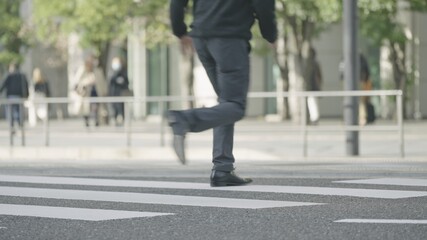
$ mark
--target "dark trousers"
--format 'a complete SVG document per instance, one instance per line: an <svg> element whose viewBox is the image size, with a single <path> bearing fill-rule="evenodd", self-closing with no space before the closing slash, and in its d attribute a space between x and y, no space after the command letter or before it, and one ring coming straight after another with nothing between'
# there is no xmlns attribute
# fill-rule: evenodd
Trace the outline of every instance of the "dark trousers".
<svg viewBox="0 0 427 240"><path fill-rule="evenodd" d="M118 117L121 116L124 118L124 103L122 102L118 102L116 103L112 103L112 106L114 114L114 118L117 122Z"/></svg>
<svg viewBox="0 0 427 240"><path fill-rule="evenodd" d="M210 108L202 108L186 110L182 112L189 124L190 132L198 132L213 128L213 170L230 171L234 169L233 143L234 131L234 123L243 118L245 113L247 94L249 86L249 42L243 39L217 38L193 38L194 46L218 97L219 104Z"/></svg>
<svg viewBox="0 0 427 240"><path fill-rule="evenodd" d="M9 120L10 125L12 128L16 125L13 123L17 122L19 127L22 127L23 123L23 104L9 104L6 109L6 115ZM20 99L23 97L13 95L10 95L9 97L8 95L8 99Z"/></svg>
<svg viewBox="0 0 427 240"><path fill-rule="evenodd" d="M95 122L95 126L99 126L99 103L90 103L90 110L89 115L85 115L84 118L86 126L89 127L90 125L90 118L93 118Z"/></svg>

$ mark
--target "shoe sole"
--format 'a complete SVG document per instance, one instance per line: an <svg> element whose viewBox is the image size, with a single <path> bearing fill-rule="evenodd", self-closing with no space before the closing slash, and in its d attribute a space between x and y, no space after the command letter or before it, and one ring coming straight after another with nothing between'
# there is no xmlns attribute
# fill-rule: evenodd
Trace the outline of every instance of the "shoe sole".
<svg viewBox="0 0 427 240"><path fill-rule="evenodd" d="M247 185L253 182L251 180L250 182L244 183L237 183L221 182L210 182L210 186L213 187L221 187L238 186L242 186Z"/></svg>

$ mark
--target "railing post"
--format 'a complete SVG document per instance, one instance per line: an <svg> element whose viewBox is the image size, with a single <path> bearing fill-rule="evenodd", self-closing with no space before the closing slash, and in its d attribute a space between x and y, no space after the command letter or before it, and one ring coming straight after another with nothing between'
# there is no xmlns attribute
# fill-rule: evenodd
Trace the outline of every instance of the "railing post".
<svg viewBox="0 0 427 240"><path fill-rule="evenodd" d="M12 125L13 117L12 105L9 101L7 104L8 117L9 131L10 142L10 146L14 146L14 134L16 133Z"/></svg>
<svg viewBox="0 0 427 240"><path fill-rule="evenodd" d="M25 143L25 122L24 107L24 101L20 101L19 105L19 112L20 122L18 122L18 125L20 125L21 131L21 145L23 146L27 145Z"/></svg>
<svg viewBox="0 0 427 240"><path fill-rule="evenodd" d="M131 125L131 114L130 105L128 101L125 101L124 105L125 111L124 115L125 121L125 127L126 139L126 143L127 147L130 147L131 145L131 130L132 126Z"/></svg>
<svg viewBox="0 0 427 240"><path fill-rule="evenodd" d="M302 133L303 151L303 157L307 157L307 114L306 101L306 97L307 96L303 95L300 97L301 103L301 125L302 123L301 129Z"/></svg>
<svg viewBox="0 0 427 240"><path fill-rule="evenodd" d="M398 130L399 140L400 154L403 159L405 157L404 146L404 141L403 122L403 98L401 93L396 96L397 106L397 112Z"/></svg>
<svg viewBox="0 0 427 240"><path fill-rule="evenodd" d="M45 142L45 146L49 146L49 103L46 103L46 116L44 120L44 134Z"/></svg>
<svg viewBox="0 0 427 240"><path fill-rule="evenodd" d="M167 102L163 101L159 101L160 117L160 143L161 147L164 147L165 145L165 118L167 113L166 112L165 103Z"/></svg>

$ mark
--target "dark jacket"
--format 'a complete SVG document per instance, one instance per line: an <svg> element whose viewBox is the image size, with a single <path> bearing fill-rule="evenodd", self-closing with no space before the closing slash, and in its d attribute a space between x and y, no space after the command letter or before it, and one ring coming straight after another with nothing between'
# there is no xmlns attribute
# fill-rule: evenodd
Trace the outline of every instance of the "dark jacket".
<svg viewBox="0 0 427 240"><path fill-rule="evenodd" d="M48 82L44 81L44 82L35 83L34 86L34 90L36 93L40 93L45 95L46 97L50 97L50 90Z"/></svg>
<svg viewBox="0 0 427 240"><path fill-rule="evenodd" d="M190 35L193 37L213 37L236 38L243 38L248 40L252 38L251 28L257 18L262 35L267 41L272 43L276 41L277 37L277 29L275 15L275 0L193 0L193 10L194 20L191 26L192 29ZM170 14L173 32L177 37L181 37L187 34L187 27L184 21L184 16L185 10L188 4L189 0L171 0L170 7Z"/></svg>
<svg viewBox="0 0 427 240"><path fill-rule="evenodd" d="M8 74L0 89L0 94L5 88L6 90L6 95L9 96L19 96L25 98L27 98L29 93L28 88L28 82L26 77L24 74L17 72L16 72Z"/></svg>
<svg viewBox="0 0 427 240"><path fill-rule="evenodd" d="M122 71L115 72L113 76L111 77L109 85L109 95L112 96L121 96L123 90L128 90L129 86L129 81L125 70L120 70Z"/></svg>

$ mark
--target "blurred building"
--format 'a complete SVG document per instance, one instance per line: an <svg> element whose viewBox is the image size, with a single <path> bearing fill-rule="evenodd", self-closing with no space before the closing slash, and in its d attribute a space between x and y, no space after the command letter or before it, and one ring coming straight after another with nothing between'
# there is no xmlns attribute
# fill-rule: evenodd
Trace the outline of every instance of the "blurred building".
<svg viewBox="0 0 427 240"><path fill-rule="evenodd" d="M194 67L192 71L194 78L194 95L198 98L194 106L209 106L215 103L214 94L204 71L196 58L192 64L181 56L178 45L162 46L152 49L147 49L141 40L144 34L142 23L135 20L133 30L128 37L128 68L131 84L135 97L143 99L152 96L188 96L191 92L188 88L189 68ZM78 36L70 36L63 46L49 46L41 43L36 44L26 55L26 60L22 68L30 77L33 68L38 67L46 74L51 86L52 96L57 97L67 97L72 84L70 79L76 67L82 59L82 51L78 49ZM405 13L404 21L412 38L408 47L408 65L418 66L419 71L415 74L416 79L410 90L411 94L411 100L408 104L408 116L427 116L427 95L420 93L427 92L427 68L422 68L420 63L427 63L427 28L422 28L422 23L427 22L427 14L411 13ZM322 90L333 91L339 91L343 89L342 83L339 78L339 72L338 67L342 57L342 26L337 24L322 33L314 43L322 70L324 83ZM278 73L271 55L261 57L252 53L251 92L276 92ZM137 118L159 116L167 107L176 108L188 108L191 104L185 100L169 104L169 106L153 102L144 104L136 102L134 112ZM261 117L277 114L276 99L251 99L249 102L247 115L253 117ZM342 101L337 101L337 98L322 98L320 102L320 116L325 117L342 117ZM386 49L373 53L364 48L362 43L362 50L367 50L368 54L376 54L378 58L380 85L386 86L392 76L387 67L387 61L380 61L380 57ZM31 15L32 0L24 0L22 7L22 16L29 19ZM61 107L56 110L57 116L67 116L67 111L65 107ZM57 48L67 48L68 55L65 55ZM378 102L377 105L386 108L382 103Z"/></svg>
<svg viewBox="0 0 427 240"><path fill-rule="evenodd" d="M188 96L188 91L182 86L185 86L187 77L185 73L188 63L180 56L178 45L165 46L150 50L146 49L142 42L135 40L145 33L140 29L130 37L129 47L130 61L132 67L131 74L134 89L141 97L163 95ZM344 87L339 75L339 64L343 56L342 45L342 26L338 24L331 27L320 35L313 43L322 69L324 83L322 90L329 91L341 91ZM420 27L421 23L427 22L427 14L412 13L406 13L407 30L413 34L413 41L410 41L407 51L408 55L406 59L408 66L420 66L420 63L427 62L427 29ZM271 55L262 57L252 53L251 92L275 92L279 75ZM419 68L415 74L417 78L415 82L409 85L410 99L407 103L407 114L409 118L423 116L427 116L427 95L419 93L427 92L427 68ZM373 50L363 43L362 38L360 47L362 52L376 61L378 65L372 66L373 72L373 77L380 89L393 89L392 79L393 75L392 69L387 67L389 62L380 57L388 54L386 48ZM200 70L200 63L196 60L193 72L195 84L194 92L195 96L200 96L195 106L211 105L211 101L206 103L204 97L214 95L209 85L205 72ZM275 99L251 99L249 102L247 115L253 117L262 117L277 114L277 108ZM340 99L327 97L320 100L320 116L325 117L342 117L342 103ZM138 116L157 115L161 109L160 105L151 103L146 105L137 107ZM376 106L390 112L395 111L395 105L389 98L374 98ZM185 101L173 103L173 108L186 108L189 104ZM383 117L392 117L389 113L385 112Z"/></svg>

